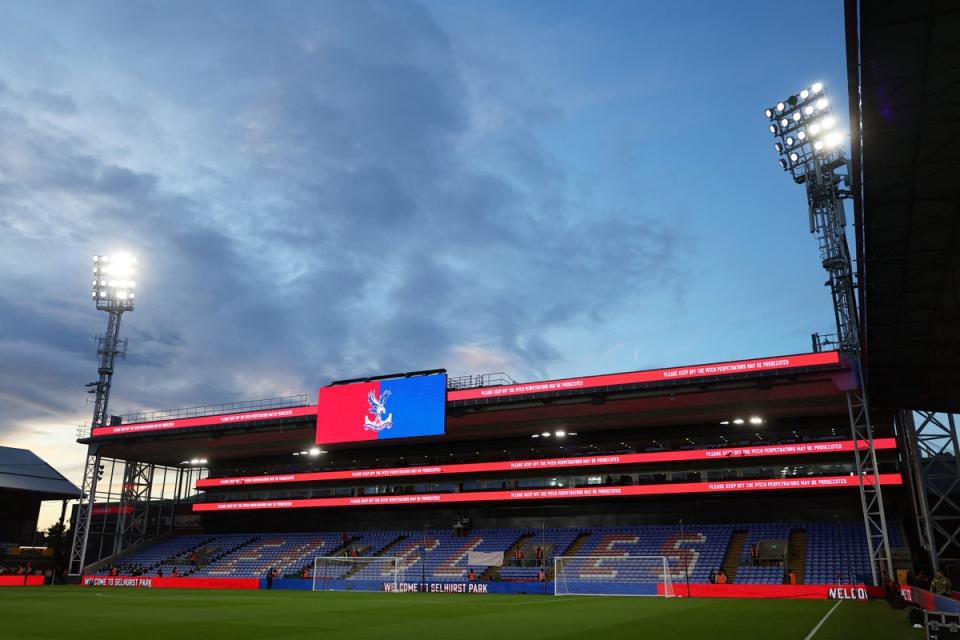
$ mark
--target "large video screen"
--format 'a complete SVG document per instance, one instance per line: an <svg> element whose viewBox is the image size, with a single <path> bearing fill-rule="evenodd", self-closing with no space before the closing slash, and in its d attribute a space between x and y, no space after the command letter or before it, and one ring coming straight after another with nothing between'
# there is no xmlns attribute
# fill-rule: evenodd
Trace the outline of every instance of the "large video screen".
<svg viewBox="0 0 960 640"><path fill-rule="evenodd" d="M320 389L318 398L316 444L328 444L439 435L445 433L446 387L446 374L437 374L405 378L396 378L324 387Z"/></svg>

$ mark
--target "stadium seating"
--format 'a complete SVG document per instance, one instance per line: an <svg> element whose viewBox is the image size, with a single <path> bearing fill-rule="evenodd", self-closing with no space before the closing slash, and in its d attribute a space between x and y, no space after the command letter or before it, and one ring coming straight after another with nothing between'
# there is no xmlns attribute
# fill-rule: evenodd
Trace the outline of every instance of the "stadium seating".
<svg viewBox="0 0 960 640"><path fill-rule="evenodd" d="M323 533L256 534L251 537L257 539L193 573L197 577L207 576L212 577L261 576L271 569L276 569L282 574L299 571L309 558L328 554L341 545L340 533L327 532Z"/></svg>
<svg viewBox="0 0 960 640"><path fill-rule="evenodd" d="M136 551L119 558L116 563L121 572L129 573L133 567L140 567L144 574L155 573L157 569L162 567L165 574L169 574L174 565L166 566L168 562L172 562L180 556L187 555L198 547L212 540L214 536L206 535L186 535L165 538L149 546ZM106 574L111 570L107 567L100 570L99 574Z"/></svg>
<svg viewBox="0 0 960 640"><path fill-rule="evenodd" d="M805 571L807 583L870 582L871 575L865 528L862 522L833 522L829 523L810 523L806 525L808 538ZM891 547L895 549L904 546L904 539L897 523L888 522L888 533Z"/></svg>
<svg viewBox="0 0 960 640"><path fill-rule="evenodd" d="M448 530L396 530L346 533L346 546L341 532L265 533L178 536L162 540L117 562L123 566L141 565L148 574L161 567L167 575L175 565L180 575L219 577L260 577L273 567L283 575L297 575L304 567L312 571L314 559L333 555L369 558L378 556L397 557L405 580L419 580L421 576L435 582L464 581L470 568L485 579L532 581L539 578L534 554L538 544L545 548L547 578L552 578L553 558L562 555L605 556L604 560L571 561L566 571L576 573L578 580L647 579L658 573L652 565L616 559L623 556L675 556L668 561L673 581L709 582L709 573L722 567L734 531L747 531L742 557L734 583L778 584L783 581L784 567L751 566L749 547L760 540L787 540L792 530L806 531L807 543L803 582L810 584L869 579L869 560L862 522L805 522L797 523L712 524L687 525L682 537L677 525L531 529L476 529L461 537ZM327 563L322 579L361 579L367 576L356 565ZM470 551L505 553L503 567L469 566ZM513 566L509 551L518 544L525 550L524 566ZM889 526L892 547L903 547L903 536L895 522ZM189 555L196 550L202 558L198 568L189 562ZM376 564L378 572L389 572L388 565Z"/></svg>

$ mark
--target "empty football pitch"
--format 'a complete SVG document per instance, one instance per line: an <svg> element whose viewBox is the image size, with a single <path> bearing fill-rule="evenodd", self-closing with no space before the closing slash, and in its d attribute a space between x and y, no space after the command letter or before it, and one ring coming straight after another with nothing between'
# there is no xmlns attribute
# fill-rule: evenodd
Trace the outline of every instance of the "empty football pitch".
<svg viewBox="0 0 960 640"><path fill-rule="evenodd" d="M475 596L456 594L393 594L275 591L134 590L70 587L0 588L0 637L19 640L69 638L73 640L116 638L201 638L207 640L333 639L418 639L449 638L455 640L560 639L579 640L727 638L777 640L848 640L853 637L879 640L923 637L923 633L908 626L903 611L893 611L883 602L804 600L748 600L611 597Z"/></svg>

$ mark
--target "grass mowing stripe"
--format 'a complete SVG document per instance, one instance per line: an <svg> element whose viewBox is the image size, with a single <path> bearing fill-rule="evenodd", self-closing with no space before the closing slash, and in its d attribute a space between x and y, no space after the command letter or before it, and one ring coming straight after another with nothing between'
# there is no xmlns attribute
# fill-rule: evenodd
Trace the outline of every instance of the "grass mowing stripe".
<svg viewBox="0 0 960 640"><path fill-rule="evenodd" d="M172 637L199 638L206 640L415 640L453 638L464 640L626 640L641 637L645 640L708 640L718 638L804 640L811 628L817 628L815 640L847 640L853 636L874 640L923 639L883 602L845 606L828 617L823 614L835 604L817 600L751 600L577 597L560 598L538 595L389 594L379 593L100 589L72 587L46 587L29 589L0 590L0 638L14 640L102 640L106 637L134 635L139 640L168 640ZM522 606L518 605L559 603L564 606Z"/></svg>

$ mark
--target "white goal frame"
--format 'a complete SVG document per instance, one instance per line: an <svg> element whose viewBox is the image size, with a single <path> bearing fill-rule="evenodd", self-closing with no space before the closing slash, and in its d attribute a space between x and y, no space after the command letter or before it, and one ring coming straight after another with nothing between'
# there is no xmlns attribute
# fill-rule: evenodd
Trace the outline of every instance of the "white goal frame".
<svg viewBox="0 0 960 640"><path fill-rule="evenodd" d="M574 595L581 596L622 596L655 597L674 597L678 595L675 591L669 561L670 556L660 555L585 555L581 556L558 556L554 558L554 596ZM660 577L656 584L663 584L663 593L646 594L638 593L611 593L598 589L595 593L588 590L571 590L567 588L568 582L566 574L562 572L563 565L572 562L578 562L605 561L627 561L634 560L649 561L653 560L659 561ZM577 580L578 584L591 583L604 584L604 580ZM625 584L649 584L651 583L634 582Z"/></svg>
<svg viewBox="0 0 960 640"><path fill-rule="evenodd" d="M387 564L392 565L392 575L388 576L381 575L376 580L383 583L393 582L393 591L398 591L398 587L401 580L401 558L397 556L369 556L365 557L335 556L316 556L313 561L313 570L311 576L312 582L311 591L328 590L339 590L337 589L324 589L322 585L326 575L319 575L318 567L320 562L325 562L346 567L358 565L362 567L374 564ZM318 588L318 578L320 578L320 585Z"/></svg>

